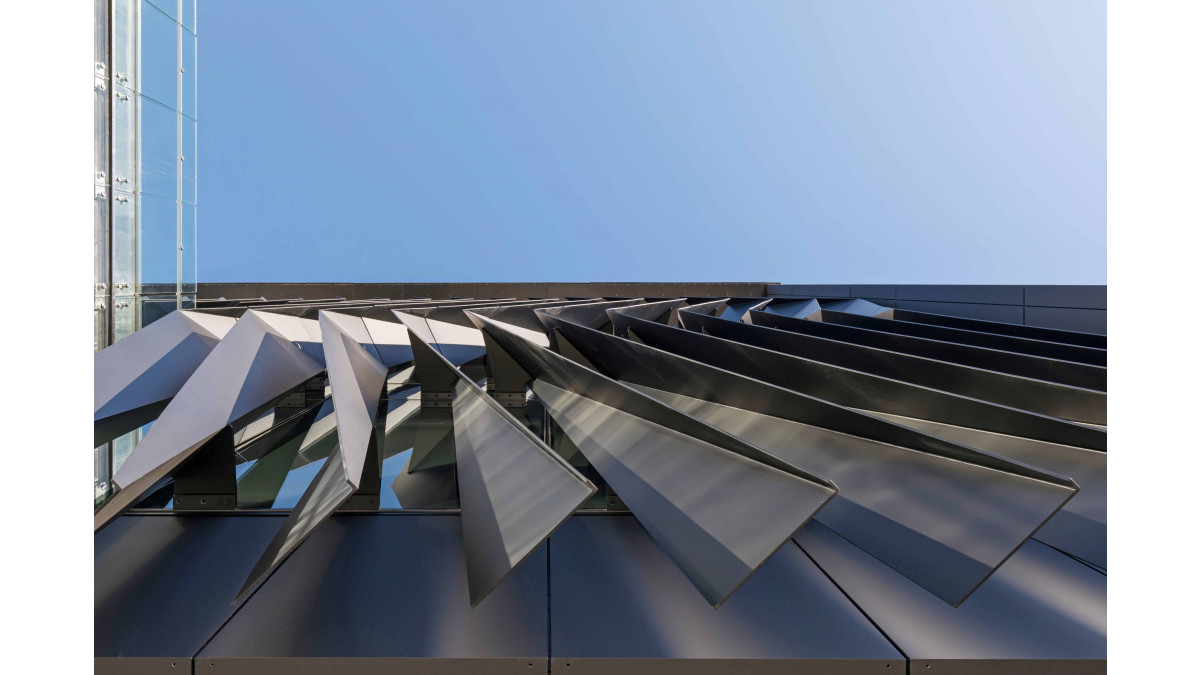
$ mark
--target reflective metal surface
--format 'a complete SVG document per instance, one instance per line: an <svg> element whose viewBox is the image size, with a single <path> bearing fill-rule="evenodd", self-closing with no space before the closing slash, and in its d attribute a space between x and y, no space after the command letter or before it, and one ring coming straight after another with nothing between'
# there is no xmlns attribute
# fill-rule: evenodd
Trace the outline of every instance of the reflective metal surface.
<svg viewBox="0 0 1200 675"><path fill-rule="evenodd" d="M922 312L897 308L893 313L893 318L897 320L962 329L1069 344L1101 349L1107 349L1107 337L1103 335L1047 328L1036 326L1020 325Z"/></svg>
<svg viewBox="0 0 1200 675"><path fill-rule="evenodd" d="M96 511L94 529L99 529L132 505L138 497L162 478L171 474L210 439L223 429L256 414L259 409L324 369L324 361L318 361L304 352L321 356L320 351L305 343L296 344L292 338L303 339L297 333L302 327L256 311L249 311L240 319L190 377L113 477L113 483L119 490ZM282 323L292 337L277 330Z"/></svg>
<svg viewBox="0 0 1200 675"><path fill-rule="evenodd" d="M953 327L946 327L871 316L862 316L851 313L830 311L827 307L822 316L822 322L852 326L898 334L962 344L1105 367L1107 360L1106 350L1021 337L1003 335Z"/></svg>
<svg viewBox="0 0 1200 675"><path fill-rule="evenodd" d="M1068 479L937 438L826 402L599 332L556 321L553 328L603 370L654 397L764 449L790 463L835 481L840 494L814 517L951 604L958 604L1078 490ZM621 310L611 310L615 330L635 336L638 330L676 333L685 337L713 340L624 315Z"/></svg>
<svg viewBox="0 0 1200 675"><path fill-rule="evenodd" d="M411 339L423 385L430 380L452 380L453 435L471 604L477 605L597 489L447 360L413 334Z"/></svg>
<svg viewBox="0 0 1200 675"><path fill-rule="evenodd" d="M337 426L338 446L325 462L233 600L235 604L263 580L327 518L359 489L368 459L375 464L370 471L376 482L373 488L378 495L378 453L374 422L386 377L386 369L380 361L361 318L322 311L318 318Z"/></svg>
<svg viewBox="0 0 1200 675"><path fill-rule="evenodd" d="M513 334L485 318L471 314L478 325L527 372L534 376L533 390L559 425L710 603L718 607L787 537L837 492L833 484L779 460L765 452ZM762 521L762 513L773 513L771 520ZM714 501L713 494L725 495Z"/></svg>
<svg viewBox="0 0 1200 675"><path fill-rule="evenodd" d="M687 329L808 359L1046 415L1079 422L1106 425L1106 397L1105 393L971 367L930 358L832 339L779 330L759 324L752 326L685 313L680 314L681 325Z"/></svg>
<svg viewBox="0 0 1200 675"><path fill-rule="evenodd" d="M171 314L94 355L94 439L97 446L152 421L235 323L234 319L197 312L179 311Z"/></svg>
<svg viewBox="0 0 1200 675"><path fill-rule="evenodd" d="M981 589L957 609L938 602L913 584L829 530L814 522L797 535L796 542L911 660L912 671L987 672L987 667L1004 668L1006 664L990 660L1018 660L1002 672L1081 673L1105 673L1106 645L1106 576L1038 542L1028 542Z"/></svg>
<svg viewBox="0 0 1200 675"><path fill-rule="evenodd" d="M197 670L222 672L248 659L285 657L406 659L389 663L393 672L406 668L435 666L420 660L451 657L474 660L480 669L488 668L493 660L522 659L519 667L530 673L528 662L544 667L547 641L547 567L544 546L477 607L470 607L461 522L457 515L369 515L339 514L331 518L271 575L197 655ZM252 516L232 520L257 520Z"/></svg>
<svg viewBox="0 0 1200 675"><path fill-rule="evenodd" d="M669 329L654 325L625 323L624 327L646 344L685 357L848 407L929 420L1098 450L1107 449L1107 434L1095 428L937 389L854 369L854 363L842 358L837 364L776 351L752 344L774 344L768 340L754 339L769 331L733 322L714 322L694 318L686 310L681 315L684 323L706 329L704 333ZM896 368L891 374L903 377L907 372Z"/></svg>
<svg viewBox="0 0 1200 675"><path fill-rule="evenodd" d="M1102 392L1106 390L1107 377L1105 368L1097 366L925 338L897 334L854 326L797 319L753 311L748 314L751 323L808 335L946 361L954 363Z"/></svg>
<svg viewBox="0 0 1200 675"><path fill-rule="evenodd" d="M899 672L904 670L904 658L792 542L782 548L716 613L693 591L685 577L632 517L577 515L550 538L551 655L553 672L657 673L662 672L698 673Z"/></svg>

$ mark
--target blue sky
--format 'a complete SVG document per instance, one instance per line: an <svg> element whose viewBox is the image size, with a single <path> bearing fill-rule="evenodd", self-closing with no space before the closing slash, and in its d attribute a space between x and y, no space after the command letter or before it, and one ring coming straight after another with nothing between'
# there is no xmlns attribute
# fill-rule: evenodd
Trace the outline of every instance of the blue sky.
<svg viewBox="0 0 1200 675"><path fill-rule="evenodd" d="M762 1L758 0L441 0L407 1L209 0L199 3L198 117L199 281L777 281L787 283L1106 283L1106 6L1099 0Z"/></svg>

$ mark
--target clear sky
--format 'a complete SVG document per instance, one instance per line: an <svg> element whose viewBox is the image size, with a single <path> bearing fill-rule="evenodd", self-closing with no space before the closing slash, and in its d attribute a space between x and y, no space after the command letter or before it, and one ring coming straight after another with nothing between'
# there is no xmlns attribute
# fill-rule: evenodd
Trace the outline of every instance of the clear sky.
<svg viewBox="0 0 1200 675"><path fill-rule="evenodd" d="M198 5L199 281L775 281L787 283L1106 283L1106 6L1102 0L767 1L763 0L202 0Z"/></svg>

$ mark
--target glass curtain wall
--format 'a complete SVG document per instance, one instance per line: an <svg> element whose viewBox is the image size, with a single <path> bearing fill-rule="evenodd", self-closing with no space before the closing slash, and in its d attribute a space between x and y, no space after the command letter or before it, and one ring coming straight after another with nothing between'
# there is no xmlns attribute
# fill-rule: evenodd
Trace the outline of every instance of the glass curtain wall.
<svg viewBox="0 0 1200 675"><path fill-rule="evenodd" d="M96 0L96 104L95 349L99 350L176 309L194 307L196 288L196 150L197 128L196 93L196 0ZM96 450L95 490L97 502L108 492L108 478L120 465L142 433L138 431Z"/></svg>

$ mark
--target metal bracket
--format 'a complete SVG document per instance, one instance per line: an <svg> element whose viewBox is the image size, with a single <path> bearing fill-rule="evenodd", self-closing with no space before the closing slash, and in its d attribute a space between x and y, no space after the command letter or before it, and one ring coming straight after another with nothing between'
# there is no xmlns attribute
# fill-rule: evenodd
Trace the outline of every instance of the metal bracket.
<svg viewBox="0 0 1200 675"><path fill-rule="evenodd" d="M226 426L198 450L181 468L174 478L174 494L173 509L178 511L189 510L232 510L236 505L236 480L234 444L234 433L232 427Z"/></svg>
<svg viewBox="0 0 1200 675"><path fill-rule="evenodd" d="M422 391L420 394L422 408L451 408L453 394L450 392L430 392Z"/></svg>

